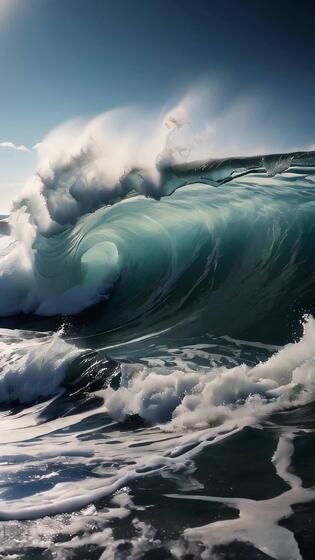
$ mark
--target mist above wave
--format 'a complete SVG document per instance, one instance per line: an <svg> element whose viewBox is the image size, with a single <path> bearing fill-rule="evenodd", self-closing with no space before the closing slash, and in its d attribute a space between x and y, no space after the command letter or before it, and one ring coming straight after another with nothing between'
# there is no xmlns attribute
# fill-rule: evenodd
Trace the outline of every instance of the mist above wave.
<svg viewBox="0 0 315 560"><path fill-rule="evenodd" d="M105 204L111 204L133 192L155 197L164 196L164 183L170 179L165 176L164 168L197 160L266 154L276 151L284 151L285 144L279 146L275 138L275 132L270 125L266 131L262 116L266 111L259 100L249 95L237 97L228 105L220 104L219 95L204 87L197 87L190 91L170 109L146 109L135 106L114 108L91 119L76 119L59 126L38 144L38 158L37 171L29 180L13 207L14 211L22 209L28 213L30 221L42 232L59 231L63 227L74 224L81 215L88 213ZM272 166L266 163L269 172Z"/></svg>
<svg viewBox="0 0 315 560"><path fill-rule="evenodd" d="M90 212L103 205L111 203L122 198L133 190L142 194L155 196L159 196L160 168L167 163L185 160L191 150L177 144L174 140L174 134L188 123L188 101L184 101L167 114L162 115L152 112L128 108L114 109L87 121L77 120L67 123L50 133L43 141L38 149L39 162L36 174L29 179L23 192L14 205L14 211L22 208L29 214L31 222L43 232L60 230L60 226L74 224L81 215Z"/></svg>

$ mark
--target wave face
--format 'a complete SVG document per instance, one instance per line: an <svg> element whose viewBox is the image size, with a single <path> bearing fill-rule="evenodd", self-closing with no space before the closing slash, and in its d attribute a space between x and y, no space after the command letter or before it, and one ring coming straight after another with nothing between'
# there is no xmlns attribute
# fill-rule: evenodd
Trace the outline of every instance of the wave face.
<svg viewBox="0 0 315 560"><path fill-rule="evenodd" d="M48 316L77 314L89 307L102 303L93 316L93 329L99 332L128 329L128 337L168 328L189 319L191 329L248 338L281 342L288 340L295 325L305 313L313 313L314 269L313 265L314 241L314 227L315 157L310 153L303 155L284 155L275 160L270 157L268 166L264 160L265 168L256 169L263 159L228 160L184 168L173 167L168 173L169 179L161 185L160 192L167 191L176 174L184 185L169 196L163 196L158 200L137 195L81 216L74 225L43 233L28 222L30 240L9 241L0 260L2 299L0 306L1 316L22 312ZM23 208L15 211L11 219L17 232L29 218ZM283 160L289 169L274 176L271 166L276 170Z"/></svg>
<svg viewBox="0 0 315 560"><path fill-rule="evenodd" d="M304 550L313 552L313 543L302 522L314 499L314 475L307 466L313 459L315 361L314 257L315 241L315 153L308 152L185 163L170 161L167 134L146 155L147 168L132 153L127 170L121 166L105 178L100 160L95 171L95 156L81 138L76 154L44 164L18 201L0 233L0 420L1 462L0 529L4 535L0 553L23 559L38 554L46 558L123 558L146 559L153 551L159 558L245 557L302 560ZM91 187L88 197L83 185Z"/></svg>

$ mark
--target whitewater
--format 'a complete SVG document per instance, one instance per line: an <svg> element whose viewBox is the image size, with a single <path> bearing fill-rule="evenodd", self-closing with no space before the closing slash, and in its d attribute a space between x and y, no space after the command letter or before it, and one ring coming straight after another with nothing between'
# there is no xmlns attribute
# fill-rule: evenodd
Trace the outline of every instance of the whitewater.
<svg viewBox="0 0 315 560"><path fill-rule="evenodd" d="M315 304L315 152L306 150L278 153L214 153L210 131L191 130L188 99L171 111L157 114L118 108L90 120L77 120L57 128L40 144L37 170L0 224L0 556L4 558L110 559L114 558L225 559L233 558L295 560L312 558L311 536L314 530L314 480Z"/></svg>

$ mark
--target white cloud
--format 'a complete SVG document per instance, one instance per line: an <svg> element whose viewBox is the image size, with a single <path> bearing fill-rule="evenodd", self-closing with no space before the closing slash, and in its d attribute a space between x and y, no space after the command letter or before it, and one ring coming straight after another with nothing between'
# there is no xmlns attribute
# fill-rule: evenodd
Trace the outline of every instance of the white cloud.
<svg viewBox="0 0 315 560"><path fill-rule="evenodd" d="M33 151L38 149L41 144L40 142L39 142L35 144L30 148L22 144L23 145L18 145L10 141L2 141L4 142L0 142L0 148L12 149L13 150L23 152L27 152L29 153Z"/></svg>
<svg viewBox="0 0 315 560"><path fill-rule="evenodd" d="M15 150L23 152L30 152L31 150L24 145L17 145L12 142L8 141L5 141L0 143L0 148L6 148Z"/></svg>

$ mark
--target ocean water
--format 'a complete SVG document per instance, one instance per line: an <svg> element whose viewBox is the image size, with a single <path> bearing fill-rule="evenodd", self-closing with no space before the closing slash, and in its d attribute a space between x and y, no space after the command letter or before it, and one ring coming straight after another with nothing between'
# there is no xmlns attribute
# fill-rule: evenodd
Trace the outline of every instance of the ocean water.
<svg viewBox="0 0 315 560"><path fill-rule="evenodd" d="M159 181L136 165L101 188L100 175L85 166L92 156L87 149L75 158L44 166L16 203L10 216L2 218L0 244L0 557L6 559L230 559L234 558L296 560L313 558L315 521L315 318L315 154L310 152L177 164L164 160L158 164Z"/></svg>

